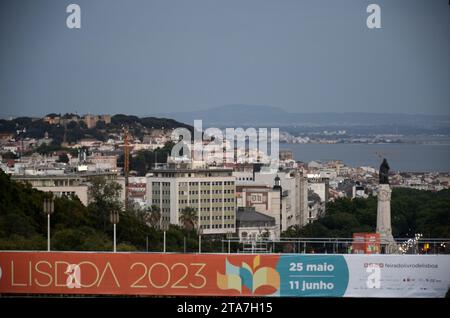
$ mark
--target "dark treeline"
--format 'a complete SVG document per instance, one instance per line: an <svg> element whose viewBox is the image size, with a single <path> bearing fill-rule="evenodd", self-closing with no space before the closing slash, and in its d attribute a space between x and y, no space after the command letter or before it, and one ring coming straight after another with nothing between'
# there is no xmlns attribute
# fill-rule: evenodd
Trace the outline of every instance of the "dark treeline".
<svg viewBox="0 0 450 318"><path fill-rule="evenodd" d="M95 200L86 207L76 198L55 198L55 207L54 212L51 216L51 249L62 251L112 251L113 226L109 221L109 210L114 209L120 209L120 220L117 226L117 251L146 251L148 242L148 250L152 252L159 252L163 250L163 231L146 224L146 211L133 208L126 210L122 209L115 199L118 189L107 185L100 179L93 183L93 189L97 192L92 194ZM11 181L9 176L0 171L0 250L47 250L47 219L43 211L43 201L48 194L31 188L31 186ZM195 229L186 229L172 224L166 232L166 251L171 252L184 252L184 240L186 240L186 252L198 252L198 235ZM221 251L221 241L211 238L203 238L202 251Z"/></svg>
<svg viewBox="0 0 450 318"><path fill-rule="evenodd" d="M421 233L426 238L450 238L450 190L443 190L436 192L402 188L394 188L392 193L391 206L391 213L393 236L402 238L413 237L417 233ZM345 198L334 201L327 204L325 216L302 228L292 227L283 234L288 237L333 237L350 238L354 232L375 232L376 228L377 206L377 197L370 197L366 199L356 199L352 200Z"/></svg>
<svg viewBox="0 0 450 318"><path fill-rule="evenodd" d="M112 226L109 220L109 212L114 209L120 210L120 221L117 226L118 251L147 251L147 244L149 251L157 252L163 250L163 232L154 226L150 226L148 220L148 211L132 208L124 210L117 199L119 188L100 179L94 182L89 191L93 201L86 207L76 198L55 198L55 210L51 217L51 238L52 250L107 251L112 250ZM47 227L46 218L43 212L43 200L49 194L31 188L31 186L14 182L4 173L0 171L0 250L46 250ZM392 197L392 217L393 233L395 237L412 237L416 233L422 233L424 237L450 238L450 190L435 192L406 189L394 189ZM340 199L327 205L327 215L303 228L293 227L284 232L282 236L301 237L351 237L354 232L374 232L376 225L376 198L348 200ZM194 228L171 225L167 232L167 251L183 253L186 239L186 252L194 252L198 251L198 234ZM221 252L223 247L220 236L213 237L203 236L202 251Z"/></svg>

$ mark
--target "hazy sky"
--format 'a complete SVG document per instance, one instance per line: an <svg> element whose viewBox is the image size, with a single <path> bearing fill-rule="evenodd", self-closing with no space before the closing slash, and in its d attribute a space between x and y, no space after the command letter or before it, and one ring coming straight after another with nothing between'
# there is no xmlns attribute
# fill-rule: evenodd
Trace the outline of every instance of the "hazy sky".
<svg viewBox="0 0 450 318"><path fill-rule="evenodd" d="M204 109L227 104L248 104L277 106L291 112L390 112L450 114L450 7L447 0L336 1L298 0L188 0L102 1L96 0L42 1L0 0L0 116L41 115L52 112L103 113L122 113L142 115L157 113ZM81 7L82 30L71 30L66 27L66 5L77 2ZM370 30L366 27L366 6L374 2L381 6L382 29Z"/></svg>

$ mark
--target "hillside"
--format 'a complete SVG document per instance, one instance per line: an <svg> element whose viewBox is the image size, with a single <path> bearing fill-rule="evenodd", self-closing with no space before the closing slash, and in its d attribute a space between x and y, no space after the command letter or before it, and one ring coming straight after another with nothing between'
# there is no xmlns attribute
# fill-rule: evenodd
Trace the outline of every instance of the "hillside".
<svg viewBox="0 0 450 318"><path fill-rule="evenodd" d="M60 145L64 138L65 133L67 142L74 143L84 138L94 138L103 141L107 140L108 136L112 133L119 133L123 127L127 127L133 136L142 139L144 135L149 133L155 129L161 129L170 130L175 128L182 127L192 130L191 126L172 119L152 117L146 117L140 118L136 116L118 114L111 117L111 123L107 124L102 121L97 122L96 127L88 128L84 122L69 122L66 126L57 124L50 124L46 122L41 118L21 117L10 120L0 119L0 133L7 133L16 134L19 130L21 138L43 138L47 132L48 136L53 139L53 145ZM61 116L58 114L49 114L49 116ZM60 117L67 116L67 114Z"/></svg>
<svg viewBox="0 0 450 318"><path fill-rule="evenodd" d="M0 170L0 250L47 250L47 219L42 210L43 202L46 193L33 189L29 186L11 181L9 176ZM62 251L112 251L112 226L109 222L109 216L107 211L101 207L101 203L95 202L86 207L77 199L62 198L55 198L55 210L51 217L51 249ZM144 212L133 208L120 212L120 220L117 226L117 250L122 251L146 251L148 242L148 251L162 251L163 232L148 226L144 220ZM184 245L184 238L186 237L186 249L188 251L198 251L198 240L195 232L190 232L172 224L167 232L167 252L183 251ZM218 250L221 242L213 242L206 238L202 247L204 251Z"/></svg>

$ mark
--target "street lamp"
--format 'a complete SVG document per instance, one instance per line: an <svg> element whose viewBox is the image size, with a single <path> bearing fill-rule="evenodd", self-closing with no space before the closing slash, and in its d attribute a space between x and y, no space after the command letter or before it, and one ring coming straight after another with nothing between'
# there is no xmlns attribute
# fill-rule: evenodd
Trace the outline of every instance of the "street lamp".
<svg viewBox="0 0 450 318"><path fill-rule="evenodd" d="M54 211L54 204L53 197L49 197L51 198L46 198L44 199L43 208L45 214L47 214L47 251L50 251L50 216Z"/></svg>
<svg viewBox="0 0 450 318"><path fill-rule="evenodd" d="M202 239L203 229L199 226L198 230L199 238L199 254L201 254L202 246Z"/></svg>
<svg viewBox="0 0 450 318"><path fill-rule="evenodd" d="M163 253L166 253L166 232L169 228L168 224L166 223L161 223L161 228L163 231Z"/></svg>
<svg viewBox="0 0 450 318"><path fill-rule="evenodd" d="M115 254L116 250L116 226L118 222L119 224L119 211L117 210L112 210L110 213L110 221L113 225L113 251Z"/></svg>
<svg viewBox="0 0 450 318"><path fill-rule="evenodd" d="M415 253L418 254L420 253L419 246L419 241L423 236L424 235L420 233L416 233L418 234L415 234L414 247Z"/></svg>

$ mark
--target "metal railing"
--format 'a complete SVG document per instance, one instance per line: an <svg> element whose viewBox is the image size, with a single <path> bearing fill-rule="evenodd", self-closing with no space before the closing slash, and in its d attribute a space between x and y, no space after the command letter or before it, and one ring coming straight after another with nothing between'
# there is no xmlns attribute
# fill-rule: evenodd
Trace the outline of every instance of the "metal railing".
<svg viewBox="0 0 450 318"><path fill-rule="evenodd" d="M222 240L222 245L226 247L225 253L302 253L341 254L350 254L355 253L353 247L355 243L363 243L357 242L352 238L281 238L276 240L262 239L247 239L231 238ZM450 254L450 239L446 238L423 238L416 240L413 238L395 238L396 248L396 254ZM380 253L387 254L386 247L393 242L384 242L379 242L380 248Z"/></svg>
<svg viewBox="0 0 450 318"><path fill-rule="evenodd" d="M280 253L315 254L352 254L356 252L352 248L356 242L351 238L281 238L276 240L264 239L240 239L235 237L225 238L210 238L205 235L193 238L194 240L187 241L186 238L176 246L172 245L166 247L166 241L171 237L167 238L161 237L159 242L152 242L153 246L149 247L150 243L147 238L145 246L137 249L136 252L166 253L251 253L249 254ZM450 238L422 238L418 240L411 238L395 238L397 248L402 247L402 249L395 252L397 254L450 254ZM13 250L25 250L29 251L33 250L40 251L45 250L45 242L24 242L19 245L12 241L0 241L0 250L4 251ZM112 251L110 249L105 249L98 252ZM382 248L379 253L387 254ZM388 244L380 243L381 247Z"/></svg>

